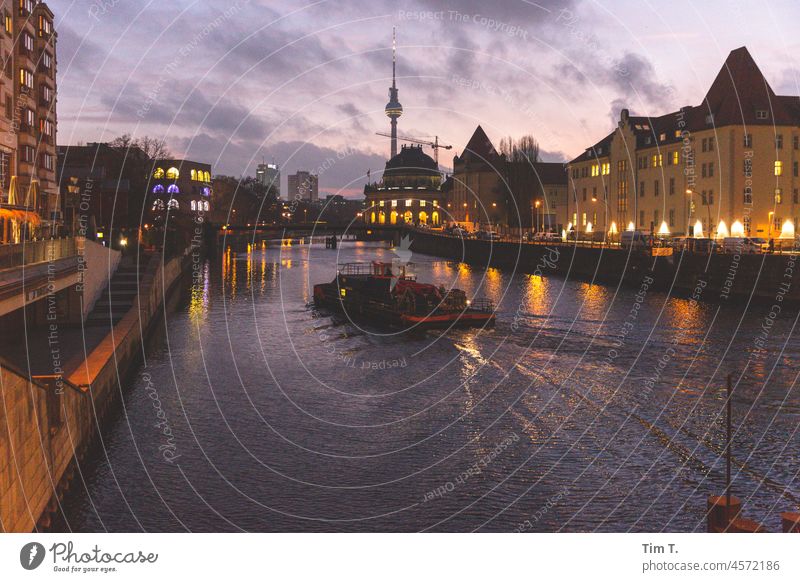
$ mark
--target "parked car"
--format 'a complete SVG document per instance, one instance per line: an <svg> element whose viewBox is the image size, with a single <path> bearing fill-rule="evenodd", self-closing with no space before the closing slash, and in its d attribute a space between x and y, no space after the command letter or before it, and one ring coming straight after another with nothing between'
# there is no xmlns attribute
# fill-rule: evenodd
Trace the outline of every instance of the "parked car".
<svg viewBox="0 0 800 582"><path fill-rule="evenodd" d="M483 240L494 241L498 241L501 239L501 235L499 233L492 231L479 231L476 235L478 239Z"/></svg>
<svg viewBox="0 0 800 582"><path fill-rule="evenodd" d="M620 243L621 247L626 249L643 250L650 245L650 234L638 230L632 231L625 230L620 235Z"/></svg>
<svg viewBox="0 0 800 582"><path fill-rule="evenodd" d="M451 230L451 234L454 236L466 237L470 233L461 227L457 226Z"/></svg>
<svg viewBox="0 0 800 582"><path fill-rule="evenodd" d="M746 237L726 237L723 239L722 248L723 252L727 253L750 254L759 253L763 252L761 244L753 239Z"/></svg>
<svg viewBox="0 0 800 582"><path fill-rule="evenodd" d="M755 237L751 237L751 241L753 241L753 242L761 247L762 252L768 252L769 250L769 243L766 239L762 238Z"/></svg>
<svg viewBox="0 0 800 582"><path fill-rule="evenodd" d="M561 235L554 232L541 231L534 233L530 233L530 240L544 242L561 241Z"/></svg>

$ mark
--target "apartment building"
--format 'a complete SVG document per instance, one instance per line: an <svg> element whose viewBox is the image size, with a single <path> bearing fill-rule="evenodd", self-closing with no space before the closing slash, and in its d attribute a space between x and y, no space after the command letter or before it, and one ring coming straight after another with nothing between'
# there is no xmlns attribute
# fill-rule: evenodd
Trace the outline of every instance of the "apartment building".
<svg viewBox="0 0 800 582"><path fill-rule="evenodd" d="M622 110L617 128L568 164L569 186L569 221L576 231L615 234L624 228L681 235L725 236L730 233L771 238L777 237L785 227L793 229L800 219L798 163L800 159L800 97L776 95L746 48L742 47L731 52L701 103L659 117L631 116L626 108Z"/></svg>

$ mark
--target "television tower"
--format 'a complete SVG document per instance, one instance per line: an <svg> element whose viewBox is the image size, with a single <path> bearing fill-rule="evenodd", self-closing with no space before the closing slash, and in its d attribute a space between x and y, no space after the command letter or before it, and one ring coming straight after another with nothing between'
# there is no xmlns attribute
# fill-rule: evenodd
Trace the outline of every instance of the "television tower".
<svg viewBox="0 0 800 582"><path fill-rule="evenodd" d="M385 108L385 113L391 120L391 158L397 155L397 119L402 115L403 109L398 99L398 90L396 86L396 34L394 26L393 29L392 63L393 69L392 85L389 90L389 102Z"/></svg>

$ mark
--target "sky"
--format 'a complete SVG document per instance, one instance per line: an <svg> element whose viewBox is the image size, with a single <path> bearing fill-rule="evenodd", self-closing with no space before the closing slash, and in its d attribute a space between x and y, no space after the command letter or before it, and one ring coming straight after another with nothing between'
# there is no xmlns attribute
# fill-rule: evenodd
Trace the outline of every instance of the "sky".
<svg viewBox="0 0 800 582"><path fill-rule="evenodd" d="M192 0L55 0L48 3L56 16L58 73L58 144L63 145L109 140L123 133L164 139L174 156L213 164L213 174L252 176L261 160L280 164L285 192L287 175L301 168L319 173L320 191L359 197L369 169L373 180L380 175L389 153L389 139L374 134L390 130L384 111L391 81L392 26L397 28L399 97L405 111L398 122L399 134L452 144L453 150L440 150L440 164L447 169L479 123L496 145L502 137L536 136L546 161L568 161L612 131L623 106L636 115L658 115L699 103L731 50L746 45L777 94L800 95L800 39L794 30L800 19L800 4L796 0L756 2L737 0L606 1L580 0L317 0L235 0L223 2Z"/></svg>

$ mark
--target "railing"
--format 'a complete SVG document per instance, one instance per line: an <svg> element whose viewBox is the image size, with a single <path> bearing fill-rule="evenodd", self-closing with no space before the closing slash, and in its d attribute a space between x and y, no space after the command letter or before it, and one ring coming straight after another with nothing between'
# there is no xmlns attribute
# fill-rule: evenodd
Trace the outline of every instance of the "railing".
<svg viewBox="0 0 800 582"><path fill-rule="evenodd" d="M63 238L35 241L26 241L22 243L0 245L0 269L12 268L57 260L77 255L78 251L75 238Z"/></svg>

